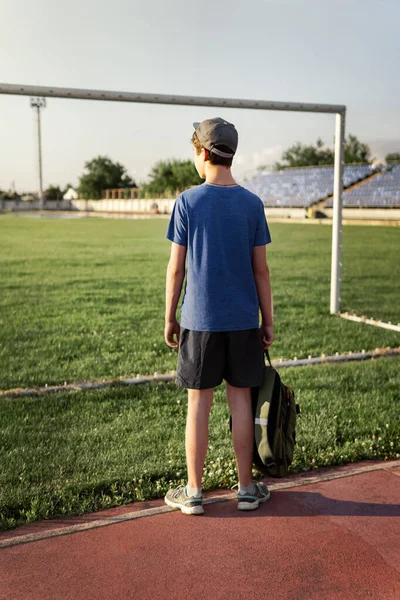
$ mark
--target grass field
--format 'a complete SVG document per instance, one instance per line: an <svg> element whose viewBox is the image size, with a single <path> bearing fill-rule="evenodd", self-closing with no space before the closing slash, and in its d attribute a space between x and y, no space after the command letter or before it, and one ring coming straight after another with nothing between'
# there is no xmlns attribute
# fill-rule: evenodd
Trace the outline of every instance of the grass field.
<svg viewBox="0 0 400 600"><path fill-rule="evenodd" d="M95 218L73 220L0 217L0 389L135 375L167 372L176 368L177 353L164 343L165 273L171 243L164 238L168 220L106 220ZM275 311L275 341L271 349L271 359L300 357L399 345L399 333L346 321L329 315L331 227L323 226L271 223L272 242L267 251L270 268ZM342 310L354 310L361 314L394 322L400 321L399 307L400 285L400 230L396 228L344 226L343 238Z"/></svg>
<svg viewBox="0 0 400 600"><path fill-rule="evenodd" d="M177 352L166 347L163 337L165 272L171 244L164 238L167 221L81 219L75 221L0 217L0 389L161 372L176 369ZM82 513L139 500L162 497L169 486L186 481L184 442L186 394L172 383L95 391L61 393L37 398L0 398L0 528L7 529L28 521ZM316 366L281 370L282 380L294 388L303 414L298 422L293 472L369 458L399 458L400 358L386 358L362 363ZM331 227L271 223L272 242L268 250L275 309L275 341L271 349L272 360L399 345L400 334L346 321L329 315L330 249ZM399 322L399 229L344 226L343 237L342 309L394 322ZM204 490L232 485L237 479L223 385L216 389L210 424L210 442L203 482Z"/></svg>

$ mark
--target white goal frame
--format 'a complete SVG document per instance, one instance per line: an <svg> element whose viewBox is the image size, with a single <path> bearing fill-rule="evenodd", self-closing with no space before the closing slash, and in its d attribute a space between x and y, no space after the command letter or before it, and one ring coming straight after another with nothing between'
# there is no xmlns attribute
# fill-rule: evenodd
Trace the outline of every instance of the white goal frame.
<svg viewBox="0 0 400 600"><path fill-rule="evenodd" d="M342 205L344 154L346 106L342 105L307 103L265 101L259 100L202 97L158 94L154 94L81 89L11 84L0 84L0 94L92 100L159 104L232 108L304 112L311 112L336 114L334 178L333 213L331 271L330 314L340 314L340 285L342 233Z"/></svg>

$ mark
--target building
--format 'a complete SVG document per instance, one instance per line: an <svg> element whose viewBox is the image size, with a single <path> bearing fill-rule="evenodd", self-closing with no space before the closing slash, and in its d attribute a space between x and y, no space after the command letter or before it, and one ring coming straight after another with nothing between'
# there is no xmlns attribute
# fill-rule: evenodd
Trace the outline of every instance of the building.
<svg viewBox="0 0 400 600"><path fill-rule="evenodd" d="M63 195L63 199L66 200L75 200L79 198L79 194L78 193L74 188L70 187L69 187L65 194Z"/></svg>

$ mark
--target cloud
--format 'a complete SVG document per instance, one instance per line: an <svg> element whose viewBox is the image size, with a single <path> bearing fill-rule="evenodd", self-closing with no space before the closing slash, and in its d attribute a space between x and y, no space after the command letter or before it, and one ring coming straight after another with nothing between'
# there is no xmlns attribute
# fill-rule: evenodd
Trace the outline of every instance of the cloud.
<svg viewBox="0 0 400 600"><path fill-rule="evenodd" d="M368 141L371 150L371 154L378 159L383 160L388 153L396 152L400 152L400 139L372 139Z"/></svg>
<svg viewBox="0 0 400 600"><path fill-rule="evenodd" d="M233 168L234 173L237 179L241 179L248 178L256 174L257 168L263 165L269 165L272 167L273 163L281 158L284 146L278 145L271 147L267 147L255 152L242 152L234 159Z"/></svg>

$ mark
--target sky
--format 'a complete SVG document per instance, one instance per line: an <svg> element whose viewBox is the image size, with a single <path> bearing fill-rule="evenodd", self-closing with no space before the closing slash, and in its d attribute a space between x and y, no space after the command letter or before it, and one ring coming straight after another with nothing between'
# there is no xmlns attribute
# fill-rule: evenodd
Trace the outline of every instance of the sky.
<svg viewBox="0 0 400 600"><path fill-rule="evenodd" d="M166 94L341 104L347 105L346 130L370 145L374 157L383 158L387 152L400 151L400 82L398 61L400 54L400 3L395 0L215 0L211 3L191 0L113 0L34 0L0 0L0 83L7 83ZM295 142L314 143L318 137L332 147L335 115L106 102L49 98L42 114L43 185L77 185L86 161L103 154L123 164L137 184L147 181L152 166L159 160L192 158L192 123L220 115L236 125L239 133L239 145L232 171L239 183L255 173L258 166L279 160L283 151ZM0 189L24 192L38 189L36 116L26 96L0 95Z"/></svg>

